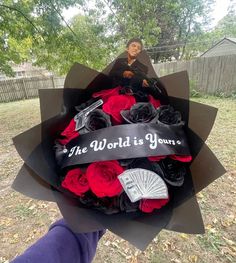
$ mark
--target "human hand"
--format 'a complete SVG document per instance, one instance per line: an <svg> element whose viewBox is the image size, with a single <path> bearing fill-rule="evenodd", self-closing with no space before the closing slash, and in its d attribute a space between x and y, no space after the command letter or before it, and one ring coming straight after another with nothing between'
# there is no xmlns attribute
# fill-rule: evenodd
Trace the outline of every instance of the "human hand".
<svg viewBox="0 0 236 263"><path fill-rule="evenodd" d="M146 79L144 79L142 83L142 87L149 87L149 85Z"/></svg>
<svg viewBox="0 0 236 263"><path fill-rule="evenodd" d="M124 71L123 73L123 77L126 78L132 78L134 75L135 74L131 71Z"/></svg>

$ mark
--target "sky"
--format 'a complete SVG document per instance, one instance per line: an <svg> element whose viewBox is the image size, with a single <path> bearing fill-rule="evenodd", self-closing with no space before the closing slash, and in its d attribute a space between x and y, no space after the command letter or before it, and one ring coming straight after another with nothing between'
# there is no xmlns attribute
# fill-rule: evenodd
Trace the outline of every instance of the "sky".
<svg viewBox="0 0 236 263"><path fill-rule="evenodd" d="M215 26L219 20L223 18L227 13L227 9L229 5L230 1L231 0L215 0L216 4L215 3L215 8L212 14L213 20L210 26L211 28ZM74 8L68 8L70 9L66 10L63 12L63 16L67 21L75 15L79 13L80 12L78 8L76 7L72 7Z"/></svg>
<svg viewBox="0 0 236 263"><path fill-rule="evenodd" d="M227 9L229 5L230 1L231 0L216 0L215 10L213 12L212 17L214 18L214 22L213 20L211 27L212 25L212 27L216 25L218 21L224 17L227 13Z"/></svg>

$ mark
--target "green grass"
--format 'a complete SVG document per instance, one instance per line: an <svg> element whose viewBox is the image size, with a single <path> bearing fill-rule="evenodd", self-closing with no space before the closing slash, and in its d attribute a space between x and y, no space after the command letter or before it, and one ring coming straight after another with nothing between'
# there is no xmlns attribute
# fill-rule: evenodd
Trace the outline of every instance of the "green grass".
<svg viewBox="0 0 236 263"><path fill-rule="evenodd" d="M16 215L20 217L21 218L30 217L28 216L33 216L33 213L31 209L23 204L20 204L16 206L15 211Z"/></svg>
<svg viewBox="0 0 236 263"><path fill-rule="evenodd" d="M231 98L220 98L211 96L206 98L193 98L194 101L216 107L218 110L216 120L210 135L207 141L207 143L216 155L225 166L230 169L236 169L236 150L235 152L236 146L236 100Z"/></svg>

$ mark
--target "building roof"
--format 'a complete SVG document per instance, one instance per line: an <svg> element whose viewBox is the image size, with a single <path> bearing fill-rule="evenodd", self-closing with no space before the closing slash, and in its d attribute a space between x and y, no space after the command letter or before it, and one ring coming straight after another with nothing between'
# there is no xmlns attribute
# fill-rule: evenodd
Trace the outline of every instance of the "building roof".
<svg viewBox="0 0 236 263"><path fill-rule="evenodd" d="M224 39L230 40L232 42L236 43L236 38L225 37Z"/></svg>
<svg viewBox="0 0 236 263"><path fill-rule="evenodd" d="M236 47L236 38L226 37L225 37L219 41L210 48L207 50L202 54L200 55L203 56L210 51L211 51L216 48L223 42L226 40L227 41L228 41L234 45L235 45L235 49Z"/></svg>

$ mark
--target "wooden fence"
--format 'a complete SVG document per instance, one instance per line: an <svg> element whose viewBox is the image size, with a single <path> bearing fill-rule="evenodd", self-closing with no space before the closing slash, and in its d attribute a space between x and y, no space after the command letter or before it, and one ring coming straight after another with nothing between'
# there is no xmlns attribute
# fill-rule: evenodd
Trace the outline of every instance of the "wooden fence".
<svg viewBox="0 0 236 263"><path fill-rule="evenodd" d="M162 76L187 69L189 75L191 88L204 93L211 94L223 93L228 94L236 93L236 55L230 55L232 56L210 57L203 57L188 61L168 62L170 63L155 64L154 67L158 76ZM0 81L0 102L6 102L38 97L38 90L44 88L63 88L64 82L64 77L55 77L38 77L4 80Z"/></svg>
<svg viewBox="0 0 236 263"><path fill-rule="evenodd" d="M229 95L236 92L236 55L232 55L230 56L207 57L203 57L188 61L183 61L155 64L154 68L158 76L162 76L166 75L183 70L187 70L189 75L191 88L206 94L218 94L222 93L226 95Z"/></svg>
<svg viewBox="0 0 236 263"><path fill-rule="evenodd" d="M21 78L17 79L1 80L0 83L0 102L7 102L38 97L38 90L40 89L51 88L63 88L64 82L64 78L62 77L56 77L52 76L50 77L41 77Z"/></svg>

